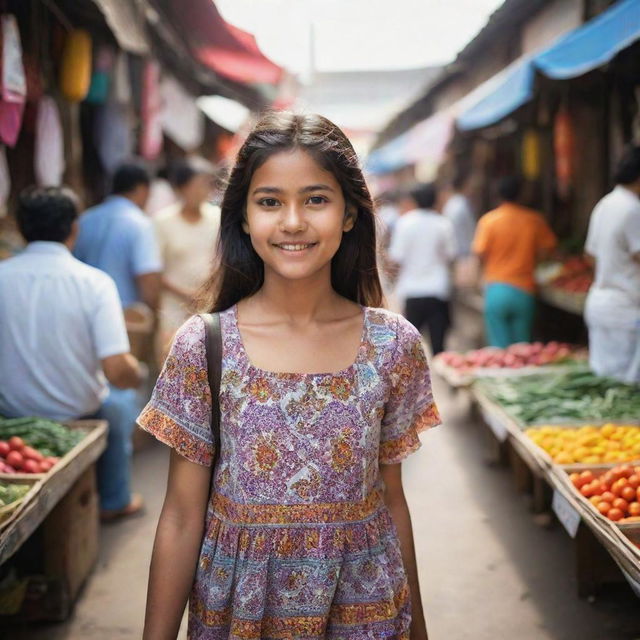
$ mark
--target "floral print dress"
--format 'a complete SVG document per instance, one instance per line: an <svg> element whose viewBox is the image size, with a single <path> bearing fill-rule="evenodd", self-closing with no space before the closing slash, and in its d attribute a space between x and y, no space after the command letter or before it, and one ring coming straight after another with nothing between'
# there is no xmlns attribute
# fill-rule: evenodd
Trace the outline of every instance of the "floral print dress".
<svg viewBox="0 0 640 640"><path fill-rule="evenodd" d="M221 313L223 356L220 398L222 450L213 476L205 532L189 606L188 636L193 640L298 639L371 640L408 638L411 615L409 590L395 527L384 501L379 465L397 463L420 446L417 433L440 422L432 396L429 372L419 332L401 316L381 309L364 308L363 334L355 363L338 373L307 374L270 372L253 366L244 350L235 306ZM211 399L207 375L204 322L195 315L180 328L148 405L138 419L140 425L194 463L212 464Z"/></svg>

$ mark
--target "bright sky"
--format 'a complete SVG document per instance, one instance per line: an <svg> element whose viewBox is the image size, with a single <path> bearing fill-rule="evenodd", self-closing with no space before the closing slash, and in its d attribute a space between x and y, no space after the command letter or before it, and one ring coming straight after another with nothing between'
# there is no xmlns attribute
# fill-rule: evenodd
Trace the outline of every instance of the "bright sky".
<svg viewBox="0 0 640 640"><path fill-rule="evenodd" d="M315 36L315 68L319 71L374 70L410 68L448 63L485 24L490 15L504 0L215 0L216 5L226 20L254 34L263 52L277 63L293 72L305 74L310 70L310 36L312 23Z"/></svg>

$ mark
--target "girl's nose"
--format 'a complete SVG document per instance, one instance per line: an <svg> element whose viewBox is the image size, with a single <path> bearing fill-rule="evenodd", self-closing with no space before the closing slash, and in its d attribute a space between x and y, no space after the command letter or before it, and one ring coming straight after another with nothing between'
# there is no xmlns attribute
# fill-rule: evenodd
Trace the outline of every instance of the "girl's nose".
<svg viewBox="0 0 640 640"><path fill-rule="evenodd" d="M291 233L303 231L306 227L306 221L303 213L296 204L283 208L282 216L280 222L281 230Z"/></svg>

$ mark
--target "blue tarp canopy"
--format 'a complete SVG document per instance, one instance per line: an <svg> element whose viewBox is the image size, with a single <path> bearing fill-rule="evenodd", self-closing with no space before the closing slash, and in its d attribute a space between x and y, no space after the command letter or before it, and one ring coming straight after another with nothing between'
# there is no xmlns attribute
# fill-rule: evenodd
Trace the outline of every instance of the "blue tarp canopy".
<svg viewBox="0 0 640 640"><path fill-rule="evenodd" d="M486 94L458 116L456 124L460 130L470 130L484 127L496 123L529 101L533 96L533 91L535 70L531 59L528 58L515 63L480 87L480 91ZM494 86L492 91L488 85Z"/></svg>
<svg viewBox="0 0 640 640"><path fill-rule="evenodd" d="M572 32L535 58L536 67L545 75L554 79L565 79L577 77L609 62L621 51L640 38L640 0L624 0Z"/></svg>
<svg viewBox="0 0 640 640"><path fill-rule="evenodd" d="M563 36L550 47L531 58L519 61L484 84L493 86L490 92L480 90L483 96L458 116L457 125L460 130L470 130L488 126L496 123L529 101L533 96L536 70L553 79L567 79L579 76L611 61L617 54L640 38L640 0L623 0L583 25Z"/></svg>

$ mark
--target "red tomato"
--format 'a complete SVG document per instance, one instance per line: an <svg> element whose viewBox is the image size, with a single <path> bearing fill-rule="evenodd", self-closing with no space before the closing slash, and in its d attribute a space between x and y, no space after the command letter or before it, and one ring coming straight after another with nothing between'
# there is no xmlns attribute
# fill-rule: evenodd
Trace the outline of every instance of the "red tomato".
<svg viewBox="0 0 640 640"><path fill-rule="evenodd" d="M4 441L0 441L0 457L6 458L11 449L8 443Z"/></svg>
<svg viewBox="0 0 640 640"><path fill-rule="evenodd" d="M40 470L42 473L46 473L51 469L53 465L50 461L44 460L40 462Z"/></svg>
<svg viewBox="0 0 640 640"><path fill-rule="evenodd" d="M602 499L608 502L613 503L613 502L616 497L612 492L606 491L608 492L604 492L601 496L601 500Z"/></svg>
<svg viewBox="0 0 640 640"><path fill-rule="evenodd" d="M640 476L636 474L632 474L628 479L628 484L634 488L635 489L637 489L640 485Z"/></svg>
<svg viewBox="0 0 640 640"><path fill-rule="evenodd" d="M633 468L629 465L624 465L620 467L620 469L621 477L625 478L629 478L634 472Z"/></svg>
<svg viewBox="0 0 640 640"><path fill-rule="evenodd" d="M591 490L593 495L600 495L606 491L606 485L601 484L597 479L590 483Z"/></svg>
<svg viewBox="0 0 640 640"><path fill-rule="evenodd" d="M27 459L22 463L22 469L27 473L40 473L40 465L35 460Z"/></svg>
<svg viewBox="0 0 640 640"><path fill-rule="evenodd" d="M597 506L598 511L603 515L607 515L610 511L612 509L612 505L608 502L604 501L600 501Z"/></svg>
<svg viewBox="0 0 640 640"><path fill-rule="evenodd" d="M622 478L613 483L611 488L611 492L615 494L616 496L621 497L622 495L622 491L626 485L628 487L628 482L626 478Z"/></svg>
<svg viewBox="0 0 640 640"><path fill-rule="evenodd" d="M624 517L624 513L619 509L615 508L611 508L608 513L607 516L610 520L614 521L618 521Z"/></svg>
<svg viewBox="0 0 640 640"><path fill-rule="evenodd" d="M627 485L622 488L619 496L627 501L632 502L636 496L636 490L629 485Z"/></svg>
<svg viewBox="0 0 640 640"><path fill-rule="evenodd" d="M585 484L588 483L592 482L594 480L594 476L592 472L588 470L587 470L580 473L580 478L583 480Z"/></svg>
<svg viewBox="0 0 640 640"><path fill-rule="evenodd" d="M634 501L629 504L628 512L631 517L640 516L640 502L636 502Z"/></svg>
<svg viewBox="0 0 640 640"><path fill-rule="evenodd" d="M581 487L580 492L582 495L588 498L593 496L593 490L591 484L586 484Z"/></svg>
<svg viewBox="0 0 640 640"><path fill-rule="evenodd" d="M590 503L597 507L598 505L602 500L601 496L597 495L589 498Z"/></svg>
<svg viewBox="0 0 640 640"><path fill-rule="evenodd" d="M24 446L24 442L20 437L14 436L9 439L8 443L11 450L20 451L22 450Z"/></svg>
<svg viewBox="0 0 640 640"><path fill-rule="evenodd" d="M573 485L577 488L581 488L582 484L581 480L580 475L579 473L571 473L569 477Z"/></svg>
<svg viewBox="0 0 640 640"><path fill-rule="evenodd" d="M612 504L612 506L619 509L624 513L626 514L627 511L629 507L629 504L625 499L621 498L616 498Z"/></svg>
<svg viewBox="0 0 640 640"><path fill-rule="evenodd" d="M17 451L11 451L8 455L6 459L7 464L14 468L14 469L18 469L22 467L23 462L23 458L21 454Z"/></svg>
<svg viewBox="0 0 640 640"><path fill-rule="evenodd" d="M28 459L34 460L38 462L42 461L45 458L38 451L29 446L25 446L21 452L24 457Z"/></svg>

